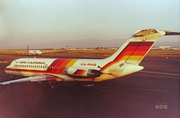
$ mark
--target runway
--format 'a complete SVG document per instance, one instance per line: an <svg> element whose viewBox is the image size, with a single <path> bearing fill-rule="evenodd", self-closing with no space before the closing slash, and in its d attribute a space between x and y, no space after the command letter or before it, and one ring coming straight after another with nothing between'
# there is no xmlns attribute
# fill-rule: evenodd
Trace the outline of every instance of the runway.
<svg viewBox="0 0 180 118"><path fill-rule="evenodd" d="M8 85L4 86L0 86L0 118L52 118L50 117L57 118L73 118L93 118L159 118L178 118L179 106L179 86L180 60L175 58L171 58L167 59L163 58L157 58L145 57L141 65L145 67L143 71L124 77L109 81L99 83L95 83L94 86L83 86L71 84L61 83L57 83L55 88L53 89L49 86L47 82L37 83L32 83L28 82ZM0 63L0 75L1 81L10 79L10 77L4 73L4 69L9 63ZM8 55L8 59L13 59L16 57L9 57Z"/></svg>

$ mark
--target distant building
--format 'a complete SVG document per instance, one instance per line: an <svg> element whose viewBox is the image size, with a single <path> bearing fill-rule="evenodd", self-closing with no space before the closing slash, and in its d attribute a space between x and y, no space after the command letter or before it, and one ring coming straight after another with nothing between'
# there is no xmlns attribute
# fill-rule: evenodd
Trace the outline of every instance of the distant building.
<svg viewBox="0 0 180 118"><path fill-rule="evenodd" d="M172 50L172 46L158 46L158 49L163 50Z"/></svg>
<svg viewBox="0 0 180 118"><path fill-rule="evenodd" d="M175 50L180 50L180 47L176 47L178 48L172 48Z"/></svg>

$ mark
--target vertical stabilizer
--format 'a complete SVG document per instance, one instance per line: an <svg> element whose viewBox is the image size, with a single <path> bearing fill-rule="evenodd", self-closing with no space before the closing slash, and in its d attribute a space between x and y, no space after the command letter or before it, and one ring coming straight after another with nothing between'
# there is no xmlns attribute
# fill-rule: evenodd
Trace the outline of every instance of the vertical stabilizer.
<svg viewBox="0 0 180 118"><path fill-rule="evenodd" d="M30 48L29 45L27 45L27 49L29 52Z"/></svg>
<svg viewBox="0 0 180 118"><path fill-rule="evenodd" d="M103 73L108 74L109 74L109 79L111 79L117 77L121 77L132 73L137 72L143 69L143 67L139 66L139 64L143 59L152 47L159 37L166 35L180 35L180 33L178 32L160 31L153 29L144 29L146 30L141 30L135 33L111 56L105 59L109 61L104 67L102 67L100 71Z"/></svg>
<svg viewBox="0 0 180 118"><path fill-rule="evenodd" d="M138 65L146 55L152 47L155 42L156 42L158 38L166 34L165 33L164 31L158 31L154 29L144 29L146 30L141 30L137 32L131 37L111 56L105 59L115 62L124 62L132 64L134 64Z"/></svg>

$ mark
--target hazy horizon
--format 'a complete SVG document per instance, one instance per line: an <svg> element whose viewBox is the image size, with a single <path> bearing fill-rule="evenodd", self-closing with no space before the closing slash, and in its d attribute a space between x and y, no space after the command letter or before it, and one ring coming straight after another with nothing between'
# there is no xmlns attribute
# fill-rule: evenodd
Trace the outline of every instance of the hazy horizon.
<svg viewBox="0 0 180 118"><path fill-rule="evenodd" d="M22 49L26 48L26 45L30 45L30 47L39 49L46 48L60 48L68 46L77 47L118 47L122 45L132 34L138 30L143 29L155 28L161 30L180 31L180 0L153 0L149 1L141 0L136 1L128 0L75 0L62 0L58 1L54 0L38 0L34 1L26 0L2 0L0 3L0 49ZM180 37L176 36L171 37L163 37L159 39L155 45L166 45L170 44L176 47L180 47Z"/></svg>

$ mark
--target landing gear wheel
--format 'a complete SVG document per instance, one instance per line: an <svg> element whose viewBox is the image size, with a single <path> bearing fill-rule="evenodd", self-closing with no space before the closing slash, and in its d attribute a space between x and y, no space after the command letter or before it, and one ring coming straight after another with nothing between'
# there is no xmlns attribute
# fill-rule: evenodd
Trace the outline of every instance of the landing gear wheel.
<svg viewBox="0 0 180 118"><path fill-rule="evenodd" d="M53 85L49 86L53 89L55 86Z"/></svg>
<svg viewBox="0 0 180 118"><path fill-rule="evenodd" d="M49 84L52 89L55 88L55 83L57 82L52 81L48 81Z"/></svg>

